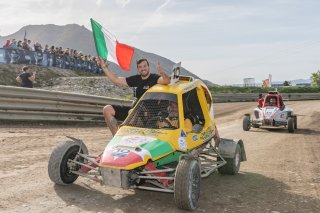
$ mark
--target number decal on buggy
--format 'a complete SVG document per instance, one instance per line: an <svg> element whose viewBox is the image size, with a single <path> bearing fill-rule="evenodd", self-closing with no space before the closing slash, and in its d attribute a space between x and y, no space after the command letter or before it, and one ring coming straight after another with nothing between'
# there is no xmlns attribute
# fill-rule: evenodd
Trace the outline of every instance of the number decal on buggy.
<svg viewBox="0 0 320 213"><path fill-rule="evenodd" d="M130 151L131 150L121 147L118 147L114 148L112 155L116 157L126 157Z"/></svg>

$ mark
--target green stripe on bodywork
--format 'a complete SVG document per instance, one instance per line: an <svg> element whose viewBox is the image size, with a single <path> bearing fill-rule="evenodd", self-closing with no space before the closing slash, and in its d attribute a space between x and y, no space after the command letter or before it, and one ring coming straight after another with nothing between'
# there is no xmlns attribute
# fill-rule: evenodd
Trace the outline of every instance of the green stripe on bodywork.
<svg viewBox="0 0 320 213"><path fill-rule="evenodd" d="M165 141L159 140L155 140L155 141L141 145L141 147L149 151L151 155L152 158L155 158L161 156L165 154L173 151L173 149L169 143Z"/></svg>
<svg viewBox="0 0 320 213"><path fill-rule="evenodd" d="M177 151L174 152L158 160L154 161L154 165L157 167L160 166L174 162L177 162L178 163L180 155L185 153Z"/></svg>

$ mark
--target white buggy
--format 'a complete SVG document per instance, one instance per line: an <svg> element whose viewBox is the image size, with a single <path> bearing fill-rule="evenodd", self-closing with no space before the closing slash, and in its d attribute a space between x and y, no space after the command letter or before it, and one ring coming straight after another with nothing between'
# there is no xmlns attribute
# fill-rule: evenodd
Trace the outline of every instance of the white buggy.
<svg viewBox="0 0 320 213"><path fill-rule="evenodd" d="M293 133L297 127L297 117L294 113L292 109L287 107L284 103L281 95L277 92L270 92L265 96L263 106L255 108L253 117L251 118L250 114L245 114L243 121L243 131L249 131L251 127L255 128L266 127L271 127L269 126L276 127L283 126L288 129L288 132Z"/></svg>

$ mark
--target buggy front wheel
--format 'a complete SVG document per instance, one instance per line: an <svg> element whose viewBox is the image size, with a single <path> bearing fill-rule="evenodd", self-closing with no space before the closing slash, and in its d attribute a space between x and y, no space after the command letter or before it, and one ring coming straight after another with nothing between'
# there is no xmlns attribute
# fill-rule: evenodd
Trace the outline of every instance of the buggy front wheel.
<svg viewBox="0 0 320 213"><path fill-rule="evenodd" d="M181 159L177 167L174 182L174 197L176 205L180 208L186 210L193 210L197 207L198 201L200 194L200 186L201 174L199 162L195 159Z"/></svg>
<svg viewBox="0 0 320 213"><path fill-rule="evenodd" d="M81 168L79 165L74 163L70 163L70 160L74 160L83 162L85 160L77 154L79 152L84 154L88 154L88 150L84 143L77 141L65 141L57 146L53 151L49 159L48 166L48 173L51 180L55 183L61 185L67 185L72 183L78 178L77 174L72 173L72 171L77 171Z"/></svg>

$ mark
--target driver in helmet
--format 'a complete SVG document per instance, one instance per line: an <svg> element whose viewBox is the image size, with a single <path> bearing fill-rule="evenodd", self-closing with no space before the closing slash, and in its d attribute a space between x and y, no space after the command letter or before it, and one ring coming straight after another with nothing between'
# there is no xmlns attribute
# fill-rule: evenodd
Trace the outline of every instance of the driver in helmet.
<svg viewBox="0 0 320 213"><path fill-rule="evenodd" d="M270 106L277 106L277 102L275 97L271 97L269 102Z"/></svg>
<svg viewBox="0 0 320 213"><path fill-rule="evenodd" d="M168 115L163 121L159 123L159 127L162 128L179 128L179 113L178 106L177 102L173 101L169 101L169 104L167 108ZM192 124L190 119L185 119L185 125L187 129L192 129Z"/></svg>

